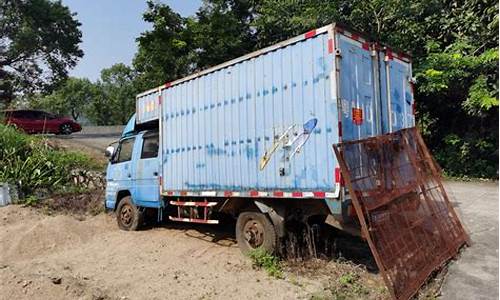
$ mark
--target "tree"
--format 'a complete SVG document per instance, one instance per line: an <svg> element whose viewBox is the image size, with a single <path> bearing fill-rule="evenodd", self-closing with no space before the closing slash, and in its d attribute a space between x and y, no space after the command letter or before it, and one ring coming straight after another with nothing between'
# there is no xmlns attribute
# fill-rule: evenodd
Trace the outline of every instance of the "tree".
<svg viewBox="0 0 500 300"><path fill-rule="evenodd" d="M126 123L135 110L135 97L138 92L135 80L137 75L133 69L123 64L115 64L109 68L101 70L101 79L95 84L98 91L93 99L87 107L86 115L91 121L97 125L107 125L126 124Z"/></svg>
<svg viewBox="0 0 500 300"><path fill-rule="evenodd" d="M340 5L337 0L331 1L308 0L304 1L274 0L261 0L255 2L255 6L254 19L251 24L255 29L258 49L303 33L311 29L317 28L340 19L341 10L339 11Z"/></svg>
<svg viewBox="0 0 500 300"><path fill-rule="evenodd" d="M29 93L37 91L47 91L67 76L67 69L75 66L79 58L83 57L83 53L79 46L82 34L79 29L80 23L75 19L75 15L59 1L41 0L2 0L0 6L0 100L6 102L11 101L16 93Z"/></svg>
<svg viewBox="0 0 500 300"><path fill-rule="evenodd" d="M172 10L169 5L148 1L148 9L143 16L144 20L152 24L152 30L146 31L138 38L139 48L134 60L133 64L139 75L138 84L145 90L185 76L195 71L199 71L255 50L255 42L251 23L253 19L253 0L206 0L195 17L183 18Z"/></svg>
<svg viewBox="0 0 500 300"><path fill-rule="evenodd" d="M145 22L152 23L153 28L143 33L137 38L138 46L138 51L134 57L133 66L139 75L138 84L143 89L148 89L187 75L190 70L191 40L189 32L185 28L185 24L186 20L172 10L168 5L162 4L150 0L147 2L148 10L142 15Z"/></svg>
<svg viewBox="0 0 500 300"><path fill-rule="evenodd" d="M87 79L73 78L68 78L60 88L48 95L39 97L32 106L43 108L62 115L70 115L74 120L78 120L81 115L85 113L89 104L98 96L99 92L94 84Z"/></svg>
<svg viewBox="0 0 500 300"><path fill-rule="evenodd" d="M255 49L255 36L251 28L251 24L254 15L253 12L254 7L251 0L213 0L211 1L204 1L203 5L197 13L195 18L191 18L187 20L187 30L192 37L194 53L193 58L193 68L198 71L221 63L248 53Z"/></svg>

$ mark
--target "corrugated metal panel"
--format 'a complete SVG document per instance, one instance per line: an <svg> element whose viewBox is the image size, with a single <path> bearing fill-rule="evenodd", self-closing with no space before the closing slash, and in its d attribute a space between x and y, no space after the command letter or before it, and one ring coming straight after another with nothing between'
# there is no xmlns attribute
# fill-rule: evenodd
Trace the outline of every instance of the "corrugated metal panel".
<svg viewBox="0 0 500 300"><path fill-rule="evenodd" d="M147 94L137 97L136 102L136 123L139 124L158 119L159 113L159 109L158 92L152 92Z"/></svg>
<svg viewBox="0 0 500 300"><path fill-rule="evenodd" d="M338 141L337 120L337 103L330 89L334 57L328 50L328 36L326 32L307 39L301 39L294 43L250 58L192 79L162 90L163 108L162 133L163 157L163 190L247 190L251 189L268 190L319 190L332 191L334 184L333 175L336 163L330 146ZM263 170L259 170L259 164L267 151L271 151L275 142L285 132L289 133L289 145L280 144ZM300 153L292 155L295 148L301 148Z"/></svg>
<svg viewBox="0 0 500 300"><path fill-rule="evenodd" d="M356 140L372 136L379 134L377 123L381 121L377 113L376 93L378 92L374 81L374 61L371 56L371 52L364 40L355 34L353 38L348 32L343 31L343 33L337 35L337 43L341 54L339 61L340 78L339 78L342 113L342 120L343 132L342 139L345 141Z"/></svg>
<svg viewBox="0 0 500 300"><path fill-rule="evenodd" d="M402 129L415 126L415 118L413 112L413 106L414 102L411 84L412 77L411 62L407 59L399 57L389 49L379 52L380 67L381 89L383 112L383 133L392 132Z"/></svg>

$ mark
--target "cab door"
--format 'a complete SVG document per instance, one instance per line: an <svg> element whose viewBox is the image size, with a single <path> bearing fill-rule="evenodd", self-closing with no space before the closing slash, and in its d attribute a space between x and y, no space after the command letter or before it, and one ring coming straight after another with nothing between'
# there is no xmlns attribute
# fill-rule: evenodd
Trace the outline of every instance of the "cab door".
<svg viewBox="0 0 500 300"><path fill-rule="evenodd" d="M134 186L132 180L133 169L132 158L134 148L135 138L134 136L125 138L120 141L114 154L108 166L106 174L107 185L106 186L106 208L114 208L118 192L122 191L126 191L132 195ZM134 202L134 197L131 198Z"/></svg>
<svg viewBox="0 0 500 300"><path fill-rule="evenodd" d="M160 207L159 161L158 160L159 138L158 132L150 132L139 135L140 141L137 142L137 148L134 152L134 160L136 164L135 171L132 175L132 178L135 186L134 193L134 201L137 205L147 207Z"/></svg>

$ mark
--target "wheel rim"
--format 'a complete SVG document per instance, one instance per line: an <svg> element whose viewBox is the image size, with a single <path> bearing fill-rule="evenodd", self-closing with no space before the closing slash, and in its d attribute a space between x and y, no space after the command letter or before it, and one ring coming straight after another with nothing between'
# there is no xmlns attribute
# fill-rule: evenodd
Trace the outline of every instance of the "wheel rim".
<svg viewBox="0 0 500 300"><path fill-rule="evenodd" d="M243 233L246 243L251 247L255 249L263 245L264 239L264 226L259 222L257 220L251 219L246 222L244 227L243 229Z"/></svg>
<svg viewBox="0 0 500 300"><path fill-rule="evenodd" d="M130 226L133 220L133 214L132 207L129 205L124 205L121 210L120 213L120 219L123 225L124 224L126 226Z"/></svg>
<svg viewBox="0 0 500 300"><path fill-rule="evenodd" d="M62 132L67 134L70 133L71 133L71 129L70 125L65 124L65 125L62 126Z"/></svg>

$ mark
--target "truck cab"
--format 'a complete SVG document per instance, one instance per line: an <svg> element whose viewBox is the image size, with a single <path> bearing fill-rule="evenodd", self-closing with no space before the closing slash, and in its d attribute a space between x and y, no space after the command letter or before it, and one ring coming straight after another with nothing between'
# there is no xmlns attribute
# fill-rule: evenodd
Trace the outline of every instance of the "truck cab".
<svg viewBox="0 0 500 300"><path fill-rule="evenodd" d="M128 206L125 210L130 214L132 210L138 210L138 214L142 213L145 208L160 208L161 204L160 200L159 179L159 163L158 159L159 141L159 137L158 130L145 130L138 132L129 132L123 135L115 145L108 149L110 160L107 168L106 177L107 182L106 191L106 209L121 211L117 209L120 204L121 200L126 200ZM130 216L124 213L122 219L118 218L118 222L121 228L131 230Z"/></svg>

